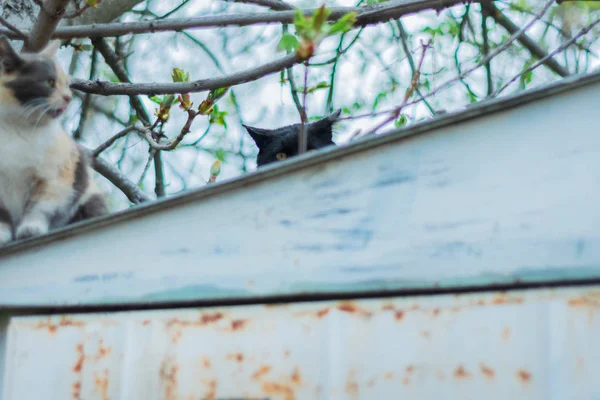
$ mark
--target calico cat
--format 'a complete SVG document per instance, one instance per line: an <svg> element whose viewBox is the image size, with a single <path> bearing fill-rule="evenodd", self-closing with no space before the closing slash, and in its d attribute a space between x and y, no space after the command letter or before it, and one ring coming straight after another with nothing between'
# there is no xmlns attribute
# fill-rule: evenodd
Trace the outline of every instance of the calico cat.
<svg viewBox="0 0 600 400"><path fill-rule="evenodd" d="M40 235L73 222L108 213L104 197L92 179L92 172L87 152L74 141L62 128L59 117L63 114L72 97L67 76L54 59L61 41L54 41L42 53L16 53L5 36L0 36L0 246L14 239L22 239Z"/></svg>
<svg viewBox="0 0 600 400"><path fill-rule="evenodd" d="M267 164L292 157L298 155L298 138L302 124L295 124L272 130L257 128L245 125L243 125L255 142L259 150L257 158L257 168ZM336 145L332 140L332 127L341 114L341 110L338 110L329 116L304 125L307 133L307 151L316 150L331 145Z"/></svg>

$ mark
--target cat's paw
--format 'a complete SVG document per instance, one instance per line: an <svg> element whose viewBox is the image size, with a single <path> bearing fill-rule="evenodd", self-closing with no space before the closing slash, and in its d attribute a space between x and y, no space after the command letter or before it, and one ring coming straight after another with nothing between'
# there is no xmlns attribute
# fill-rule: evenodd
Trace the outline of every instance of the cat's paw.
<svg viewBox="0 0 600 400"><path fill-rule="evenodd" d="M13 240L12 231L12 229L10 225L4 223L0 223L0 247L1 247L7 244Z"/></svg>
<svg viewBox="0 0 600 400"><path fill-rule="evenodd" d="M16 233L16 239L21 240L30 238L42 235L48 232L49 228L47 224L41 221L37 220L31 220L29 221L25 221L17 228Z"/></svg>

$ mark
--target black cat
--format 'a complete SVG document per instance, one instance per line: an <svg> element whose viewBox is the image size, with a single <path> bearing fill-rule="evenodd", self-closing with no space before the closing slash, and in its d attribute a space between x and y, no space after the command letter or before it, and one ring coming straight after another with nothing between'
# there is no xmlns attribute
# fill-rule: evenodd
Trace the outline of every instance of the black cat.
<svg viewBox="0 0 600 400"><path fill-rule="evenodd" d="M298 155L298 137L301 128L301 124L295 124L271 130L258 128L245 125L244 126L254 140L259 150L257 158L257 167ZM329 116L313 122L305 124L305 129L307 133L307 151L314 150L335 144L332 140L332 125L338 120L342 110L338 110Z"/></svg>

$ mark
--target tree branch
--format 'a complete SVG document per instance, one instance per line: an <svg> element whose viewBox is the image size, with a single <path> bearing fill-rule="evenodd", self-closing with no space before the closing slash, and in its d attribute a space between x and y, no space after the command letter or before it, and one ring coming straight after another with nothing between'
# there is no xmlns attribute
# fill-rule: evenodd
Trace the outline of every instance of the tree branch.
<svg viewBox="0 0 600 400"><path fill-rule="evenodd" d="M100 157L95 157L90 153L93 169L110 181L114 185L125 194L132 203L137 204L149 201L152 201L152 198L142 191L139 188L136 184L132 182L115 167Z"/></svg>
<svg viewBox="0 0 600 400"><path fill-rule="evenodd" d="M244 3L257 5L265 7L269 7L270 9L278 11L289 10L294 10L295 7L282 1L278 0L228 0L237 3Z"/></svg>
<svg viewBox="0 0 600 400"><path fill-rule="evenodd" d="M528 35L522 35L517 39L523 46L529 50L532 55L539 59L546 59L545 65L551 70L562 77L570 75L569 71L552 58L547 58L547 52L542 48L533 40ZM490 14L498 24L504 27L511 35L519 31L519 27L507 17L498 9L493 4L485 5L482 3L483 6L488 8Z"/></svg>
<svg viewBox="0 0 600 400"><path fill-rule="evenodd" d="M92 81L77 79L73 79L71 86L74 89L102 95L132 95L141 94L146 95L173 94L199 92L232 86L252 81L265 76L282 70L288 68L302 60L295 54L291 54L278 60L267 63L260 66L220 77L189 82L157 83L142 83L138 84L124 83L115 83L103 81Z"/></svg>
<svg viewBox="0 0 600 400"><path fill-rule="evenodd" d="M281 23L292 23L296 11L289 10L247 14L235 14L171 19L122 23L114 23L68 26L58 28L52 37L62 39L94 37L112 37L133 34L152 33L164 31L178 31L189 29L232 26L244 26L260 24ZM328 19L336 20L348 12L356 12L358 17L355 26L365 26L399 18L405 15L429 9L443 9L463 2L463 0L391 0L386 2L362 7L332 7ZM4 34L11 39L19 39L14 32L7 29L0 29L0 34ZM316 9L303 9L303 13L308 16L312 15Z"/></svg>
<svg viewBox="0 0 600 400"><path fill-rule="evenodd" d="M37 18L30 32L25 40L25 44L23 50L33 52L38 52L45 48L62 17L68 4L69 0L46 0L41 7Z"/></svg>
<svg viewBox="0 0 600 400"><path fill-rule="evenodd" d="M4 18L0 16L0 24L6 27L21 39L24 40L26 39L26 34L24 33L19 29Z"/></svg>
<svg viewBox="0 0 600 400"><path fill-rule="evenodd" d="M564 43L554 51L538 61L512 78L501 87L495 92L490 97L494 97L504 90L512 83L518 79L523 75L535 69L546 62L548 58L549 59L553 57L575 43L577 40L586 34L596 25L600 23L600 19L597 19L585 27L581 30L572 38L568 41Z"/></svg>

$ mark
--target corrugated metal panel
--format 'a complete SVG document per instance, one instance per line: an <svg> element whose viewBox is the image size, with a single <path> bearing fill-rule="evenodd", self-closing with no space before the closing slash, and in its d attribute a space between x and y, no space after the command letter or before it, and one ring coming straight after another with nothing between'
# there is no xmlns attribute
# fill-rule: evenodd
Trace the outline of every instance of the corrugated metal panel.
<svg viewBox="0 0 600 400"><path fill-rule="evenodd" d="M250 306L58 316L18 317L10 322L7 373L3 400L43 399L48 400L82 399L89 400L190 400L223 398L316 399L494 399L587 400L600 398L600 340L600 286L574 289L532 290L525 292L496 293L295 304L276 306Z"/></svg>
<svg viewBox="0 0 600 400"><path fill-rule="evenodd" d="M600 73L570 84L569 89L539 100L545 91L523 96L533 101L511 109L523 99L480 105L458 116L454 116L387 137L378 138L335 151L327 151L226 184L107 219L104 223L54 236L76 235L0 258L0 307L26 306L155 304L189 301L276 296L395 291L514 283L518 282L600 278L600 136L598 132L597 107L600 102ZM401 141L403 134L416 134Z"/></svg>

